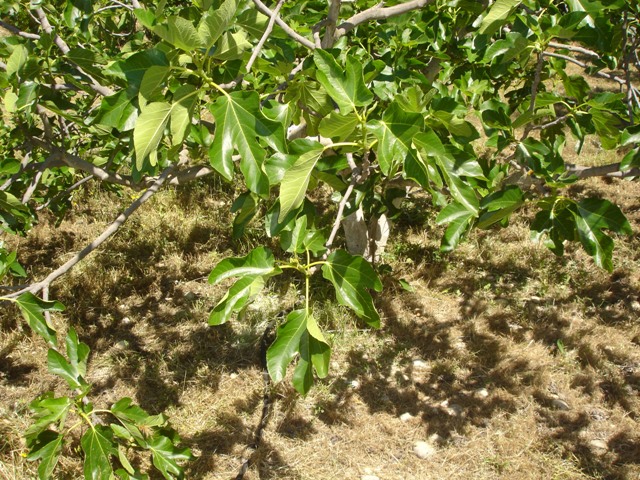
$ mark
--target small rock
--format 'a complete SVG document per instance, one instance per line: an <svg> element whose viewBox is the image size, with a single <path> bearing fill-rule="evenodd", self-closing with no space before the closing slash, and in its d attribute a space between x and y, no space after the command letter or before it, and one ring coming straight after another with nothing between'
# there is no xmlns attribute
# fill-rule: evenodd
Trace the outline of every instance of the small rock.
<svg viewBox="0 0 640 480"><path fill-rule="evenodd" d="M407 422L414 418L410 413L406 412L399 416L399 419L403 422Z"/></svg>
<svg viewBox="0 0 640 480"><path fill-rule="evenodd" d="M454 403L449 405L447 411L451 416L461 416L463 413L463 408L459 405Z"/></svg>
<svg viewBox="0 0 640 480"><path fill-rule="evenodd" d="M195 300L196 298L196 294L193 292L187 292L185 296L185 300L191 302Z"/></svg>
<svg viewBox="0 0 640 480"><path fill-rule="evenodd" d="M126 316L122 318L121 323L124 325L128 325L132 323L132 321L128 316L127 318Z"/></svg>
<svg viewBox="0 0 640 480"><path fill-rule="evenodd" d="M413 367L417 369L423 369L428 367L426 366L428 366L426 362L420 359L417 359L413 361Z"/></svg>
<svg viewBox="0 0 640 480"><path fill-rule="evenodd" d="M116 343L116 347L119 349L123 350L127 348L129 346L129 342L126 340L121 340Z"/></svg>
<svg viewBox="0 0 640 480"><path fill-rule="evenodd" d="M230 379L234 379L238 377L238 374L234 372L235 373L231 373L229 376Z"/></svg>
<svg viewBox="0 0 640 480"><path fill-rule="evenodd" d="M429 436L429 442L433 445L442 445L445 443L445 439L443 437L436 433L435 433Z"/></svg>
<svg viewBox="0 0 640 480"><path fill-rule="evenodd" d="M481 398L487 398L489 394L487 389L486 388L483 388L476 390L474 393L476 397Z"/></svg>
<svg viewBox="0 0 640 480"><path fill-rule="evenodd" d="M361 383L357 380L352 380L348 382L348 384L351 388L355 389L359 388L360 384Z"/></svg>
<svg viewBox="0 0 640 480"><path fill-rule="evenodd" d="M595 439L589 442L589 443L592 448L596 450L606 451L609 449L607 443L604 441L599 439Z"/></svg>
<svg viewBox="0 0 640 480"><path fill-rule="evenodd" d="M570 410L570 407L568 403L558 398L556 398L552 400L552 405L555 409L560 410L566 411Z"/></svg>
<svg viewBox="0 0 640 480"><path fill-rule="evenodd" d="M413 448L414 453L417 457L422 459L426 459L432 456L436 453L436 449L432 445L427 442L423 441L417 441L414 445L414 450Z"/></svg>
<svg viewBox="0 0 640 480"><path fill-rule="evenodd" d="M640 312L640 301L636 301L638 300L631 302L630 307L633 311Z"/></svg>
<svg viewBox="0 0 640 480"><path fill-rule="evenodd" d="M361 476L361 480L380 480L378 476L374 475L366 474L368 475L363 475Z"/></svg>

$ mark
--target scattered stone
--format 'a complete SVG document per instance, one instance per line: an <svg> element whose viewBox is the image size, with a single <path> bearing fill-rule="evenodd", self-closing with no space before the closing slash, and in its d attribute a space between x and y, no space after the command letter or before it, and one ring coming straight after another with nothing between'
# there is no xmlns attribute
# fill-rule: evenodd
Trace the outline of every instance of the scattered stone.
<svg viewBox="0 0 640 480"><path fill-rule="evenodd" d="M461 406L457 404L453 403L449 404L449 400L444 400L440 405L441 407L445 409L446 413L451 416L461 416L463 412L463 410Z"/></svg>
<svg viewBox="0 0 640 480"><path fill-rule="evenodd" d="M360 384L360 382L359 381L354 379L354 380L349 381L348 384L351 388L355 389L359 388Z"/></svg>
<svg viewBox="0 0 640 480"><path fill-rule="evenodd" d="M414 417L410 413L406 412L402 414L399 417L402 422L407 422L413 419Z"/></svg>
<svg viewBox="0 0 640 480"><path fill-rule="evenodd" d="M238 374L234 372L235 373L231 373L229 376L230 379L234 379L238 377Z"/></svg>
<svg viewBox="0 0 640 480"><path fill-rule="evenodd" d="M121 340L116 343L116 348L123 350L127 348L129 346L129 342L126 340Z"/></svg>
<svg viewBox="0 0 640 480"><path fill-rule="evenodd" d="M555 409L560 410L566 411L570 410L570 407L568 403L558 398L556 398L552 400L552 405Z"/></svg>
<svg viewBox="0 0 640 480"><path fill-rule="evenodd" d="M369 474L365 475L363 475L361 476L361 480L380 480L378 476Z"/></svg>
<svg viewBox="0 0 640 480"><path fill-rule="evenodd" d="M604 451L608 451L609 448L606 442L602 440L598 439L595 439L589 442L589 443L591 447L595 450Z"/></svg>
<svg viewBox="0 0 640 480"><path fill-rule="evenodd" d="M489 395L488 391L486 388L483 388L476 390L474 393L476 397L481 398L487 398Z"/></svg>
<svg viewBox="0 0 640 480"><path fill-rule="evenodd" d="M430 436L429 437L429 442L433 445L437 445L441 446L445 443L445 439L443 437L436 433L435 433Z"/></svg>
<svg viewBox="0 0 640 480"><path fill-rule="evenodd" d="M630 307L633 311L640 312L640 301L636 301L638 300L631 302Z"/></svg>
<svg viewBox="0 0 640 480"><path fill-rule="evenodd" d="M413 448L414 453L418 458L422 459L426 459L432 456L436 453L436 449L432 445L427 442L423 441L417 441L414 445L414 450Z"/></svg>
<svg viewBox="0 0 640 480"><path fill-rule="evenodd" d="M428 364L424 361L420 359L415 359L413 362L413 367L417 369L422 369L427 368Z"/></svg>
<svg viewBox="0 0 640 480"><path fill-rule="evenodd" d="M121 323L124 325L129 325L133 322L132 321L129 317L126 316L122 318Z"/></svg>

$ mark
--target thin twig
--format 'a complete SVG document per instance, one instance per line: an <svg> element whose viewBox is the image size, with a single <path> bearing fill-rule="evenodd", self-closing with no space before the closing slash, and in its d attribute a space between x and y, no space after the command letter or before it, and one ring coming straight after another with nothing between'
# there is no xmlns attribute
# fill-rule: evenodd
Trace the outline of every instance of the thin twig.
<svg viewBox="0 0 640 480"><path fill-rule="evenodd" d="M422 8L434 2L436 0L414 0L389 7L383 7L384 1L368 9L354 15L337 27L334 36L334 41L338 39L361 24L373 20L387 19L396 16L415 10Z"/></svg>
<svg viewBox="0 0 640 480"><path fill-rule="evenodd" d="M64 264L48 275L45 279L17 292L11 294L7 298L16 298L27 291L35 294L47 287L54 281L70 271L74 266L91 253L115 233L117 232L133 213L157 192L176 166L172 165L167 168L164 171L152 186L148 189L137 199L122 213L93 241Z"/></svg>
<svg viewBox="0 0 640 480"><path fill-rule="evenodd" d="M543 130L551 127L563 122L565 120L571 116L568 115L564 115L560 117L559 117L552 121L545 124L531 126L531 130Z"/></svg>
<svg viewBox="0 0 640 480"><path fill-rule="evenodd" d="M587 64L572 57L552 52L545 52L542 54L546 57L552 57L566 60L579 66L585 69L589 68ZM625 80L619 77L609 73L600 71L596 71L593 75L597 76L614 81L621 85L625 85L626 84Z"/></svg>
<svg viewBox="0 0 640 480"><path fill-rule="evenodd" d="M347 161L352 172L350 184L349 185L339 204L338 209L332 230L325 245L327 249L327 256L332 246L338 231L340 227L345 207L352 193L360 178L359 169L354 161L352 153L348 152L346 156Z"/></svg>
<svg viewBox="0 0 640 480"><path fill-rule="evenodd" d="M294 30L281 19L277 18L275 22L279 26L284 30L286 34L299 43L304 46L312 50L315 49L315 45L310 41L306 38L301 35ZM272 11L260 0L253 0L254 3L259 10L264 14L272 18Z"/></svg>
<svg viewBox="0 0 640 480"><path fill-rule="evenodd" d="M0 26L7 30L11 33L18 36L28 39L36 40L40 39L40 35L26 32L22 31L17 27L2 20L0 20Z"/></svg>
<svg viewBox="0 0 640 480"><path fill-rule="evenodd" d="M539 52L534 77L531 88L531 95L530 104L528 110L529 114L533 113L535 109L535 104L537 96L538 90L539 85L541 81L541 74L544 61L544 52ZM520 140L521 142L525 140L528 136L532 128L532 127L529 123L526 127Z"/></svg>
<svg viewBox="0 0 640 480"><path fill-rule="evenodd" d="M253 64L259 55L263 47L273 30L274 24L277 21L279 12L285 0L279 0L276 6L273 10L271 14L269 22L260 40L254 49L252 54L247 64L246 68L246 72L249 73Z"/></svg>
<svg viewBox="0 0 640 480"><path fill-rule="evenodd" d="M41 26L46 33L53 36L54 42L65 56L70 51L70 47L66 43L59 35L53 33L53 28L48 19L43 9L38 7L35 11ZM104 96L111 96L114 92L109 88L101 85L101 84L74 62L69 59L66 59L74 64L78 71L89 79L91 83L90 86L94 91Z"/></svg>
<svg viewBox="0 0 640 480"><path fill-rule="evenodd" d="M601 56L594 51L578 46L570 45L554 42L548 42L548 46L553 48L565 50L583 54L600 60Z"/></svg>

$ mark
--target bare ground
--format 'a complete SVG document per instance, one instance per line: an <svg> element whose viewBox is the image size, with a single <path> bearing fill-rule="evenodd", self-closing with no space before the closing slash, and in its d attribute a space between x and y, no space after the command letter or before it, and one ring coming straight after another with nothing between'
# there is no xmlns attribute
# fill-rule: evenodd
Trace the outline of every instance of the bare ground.
<svg viewBox="0 0 640 480"><path fill-rule="evenodd" d="M437 251L440 232L418 198L398 224L386 260L395 272L384 276L385 291L375 299L384 319L381 331L370 331L333 303L320 277L314 282L315 311L333 346L331 373L303 399L285 382L272 388L276 403L247 479L359 479L368 474L385 479L640 479L640 236L617 239L613 274L599 270L579 248L573 246L561 260L530 240L524 217L505 230L474 233L455 254L444 256ZM187 465L187 479L232 479L236 475L260 415L263 383L256 348L268 320L297 301L299 282L294 276L280 279L241 319L220 327L207 326L208 312L224 292L205 281L214 264L233 250L236 254L263 240L262 232L250 229L248 238L235 243L230 239L229 194L220 193L220 187L203 185L167 192L150 201L115 238L57 284L51 295L69 307L53 318L59 328L72 323L92 349L88 380L95 384L90 397L98 407L107 407L121 396L130 396L151 413L165 411L196 458ZM21 435L29 423L28 403L37 395L51 389L64 394L63 384L47 372L45 342L30 334L13 308L0 313L0 479L34 479L36 466L24 460L25 448ZM106 194L97 193L98 200L78 203L74 214L57 229L45 218L27 238L16 241L21 259L38 279L95 236L116 215L116 205ZM640 231L640 183L592 180L574 188L573 194L603 196L621 205L636 232ZM68 451L55 478L79 478L82 468L73 451ZM426 459L416 457L413 446L420 440L433 447ZM404 291L395 279L406 278L415 291Z"/></svg>

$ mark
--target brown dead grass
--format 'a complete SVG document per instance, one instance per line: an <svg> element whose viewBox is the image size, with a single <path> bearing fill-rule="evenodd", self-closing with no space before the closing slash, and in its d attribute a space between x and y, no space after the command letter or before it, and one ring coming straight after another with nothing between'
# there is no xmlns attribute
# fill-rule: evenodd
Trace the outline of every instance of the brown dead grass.
<svg viewBox="0 0 640 480"><path fill-rule="evenodd" d="M287 382L274 386L275 408L247 479L358 479L367 473L383 479L640 479L640 304L640 237L618 238L614 273L599 271L579 248L571 248L562 260L530 241L525 220L516 221L506 230L475 233L456 253L444 257L437 250L440 232L418 198L406 218L398 221L397 235L386 258L398 277L407 279L416 291L404 292L390 275L384 276L385 292L376 299L384 320L381 331L370 331L332 303L320 278L314 281L317 316L329 335L333 348L331 374L302 399ZM152 199L118 235L59 283L51 294L67 305L68 311L53 318L60 328L72 323L93 350L88 379L95 385L90 397L98 407L105 407L127 395L153 414L164 410L197 458L187 466L187 479L234 479L259 418L262 399L262 378L256 353L260 335L269 319L297 301L295 277L282 278L239 320L220 327L207 327L207 314L224 291L205 282L215 262L232 252L244 251L255 241L265 241L260 231L249 230L249 240L232 242L227 212L232 196L216 185L201 184L180 192L170 191ZM64 393L63 384L45 371L46 347L25 328L12 308L2 314L0 349L0 478L22 480L35 477L35 465L24 461L25 448L21 435L29 423L28 402L47 389ZM21 258L37 279L90 239L116 215L117 204L97 191L97 200L79 204L73 216L56 230L45 218L18 246ZM640 228L640 183L591 180L573 188L573 195L598 195L620 203L637 233ZM81 469L72 453L63 461L57 478L79 478ZM415 441L432 441L437 453L423 461L413 454ZM420 228L405 225L423 219Z"/></svg>

